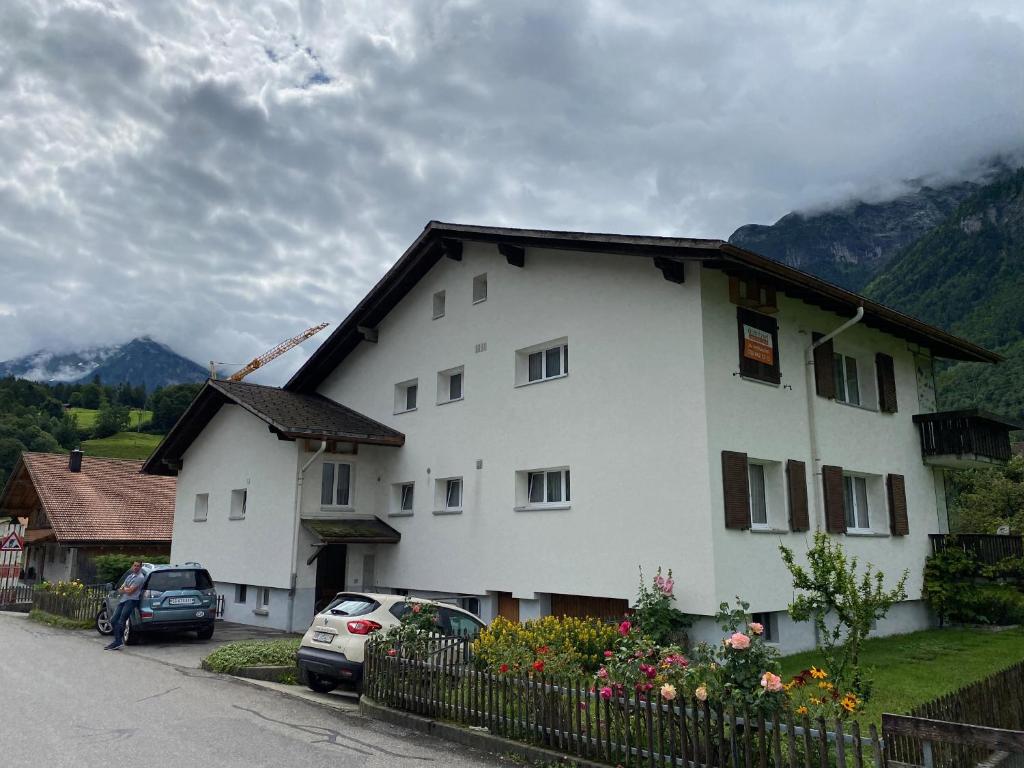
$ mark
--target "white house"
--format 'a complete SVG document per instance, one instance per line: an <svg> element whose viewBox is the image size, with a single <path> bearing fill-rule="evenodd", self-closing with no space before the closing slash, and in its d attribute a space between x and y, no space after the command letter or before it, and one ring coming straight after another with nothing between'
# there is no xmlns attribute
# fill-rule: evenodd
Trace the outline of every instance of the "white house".
<svg viewBox="0 0 1024 768"><path fill-rule="evenodd" d="M882 568L892 581L907 568L909 597L877 630L884 633L923 627L930 621L921 599L921 566L930 549L928 534L946 531L943 467L968 466L1009 458L1008 423L979 412L935 415L933 364L936 357L997 363L1000 356L828 283L721 241L508 229L432 223L283 389L210 381L145 466L147 472L178 474L172 558L202 561L227 595L227 619L302 630L309 624L315 604L341 589L393 590L460 601L488 620L499 613L523 619L554 613L620 614L636 592L639 565L649 579L658 566L675 570L679 608L709 618L721 602L742 594L786 651L812 646L813 630L787 620L792 585L777 552L780 543L802 551L814 530L830 530L853 554ZM717 637L717 626L705 617L693 629L696 637Z"/></svg>

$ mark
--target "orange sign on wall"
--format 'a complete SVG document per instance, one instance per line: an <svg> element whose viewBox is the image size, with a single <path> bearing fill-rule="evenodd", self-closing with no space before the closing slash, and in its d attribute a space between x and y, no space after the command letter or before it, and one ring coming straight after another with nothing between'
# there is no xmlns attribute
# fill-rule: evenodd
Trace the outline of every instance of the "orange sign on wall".
<svg viewBox="0 0 1024 768"><path fill-rule="evenodd" d="M743 356L767 365L774 365L774 351L772 334L745 324L743 325L744 339Z"/></svg>

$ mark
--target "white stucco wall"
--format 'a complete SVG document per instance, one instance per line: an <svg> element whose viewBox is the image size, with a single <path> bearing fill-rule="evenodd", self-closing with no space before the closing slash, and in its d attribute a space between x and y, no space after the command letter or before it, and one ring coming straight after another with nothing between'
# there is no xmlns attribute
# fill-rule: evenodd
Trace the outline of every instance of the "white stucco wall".
<svg viewBox="0 0 1024 768"><path fill-rule="evenodd" d="M235 405L224 405L184 454L182 468L178 474L171 562L198 561L207 568L216 582L289 588L297 464L297 443L279 440L269 432L264 422ZM242 520L229 520L232 489L247 489L246 515ZM201 493L209 493L209 508L206 522L194 522L195 496Z"/></svg>
<svg viewBox="0 0 1024 768"><path fill-rule="evenodd" d="M728 301L728 278L715 270L704 271L704 353L707 397L708 465L712 500L710 512L714 533L716 595L722 600L731 600L738 593L750 602L752 611L781 611L792 598L791 580L777 553L780 542L800 553L811 543L812 533L789 533L784 469L787 458L806 462L811 529L825 522L815 511L815 484L821 484L820 475L812 476L804 351L811 342L811 331L828 333L847 319L778 294L779 349L782 381L779 387L739 377L736 307ZM847 552L882 569L893 584L904 568L910 571L906 589L911 600L920 599L923 562L930 550L927 534L942 530L936 498L935 473L923 463L918 430L911 417L920 411L913 350L907 342L860 324L841 334L834 342L836 352L857 357L863 407L854 407L818 397L813 393L820 455L824 464L841 466L846 471L868 474L871 526L879 537L839 536ZM770 534L725 529L720 452L724 450L746 452L750 460L778 462L768 479L769 522L783 532ZM889 515L884 483L886 473L905 476L910 536L889 537ZM893 356L899 412L887 415L877 410L874 359L877 351ZM905 609L901 612L920 619L920 611Z"/></svg>
<svg viewBox="0 0 1024 768"><path fill-rule="evenodd" d="M403 533L400 545L376 545L376 581L395 587L450 593L510 592L525 600L553 593L633 598L641 564L650 575L658 564L676 568L681 581L680 600L684 610L707 611L712 607L713 591L702 362L699 270L688 265L685 285L667 282L649 259L589 253L527 251L525 269L509 266L494 246L466 243L461 263L443 258L379 326L379 344L362 343L318 391L403 432L408 440L402 449L375 449L380 461L372 471L369 451L359 453L357 511L378 513ZM569 511L516 512L516 471L565 466L571 469L572 501ZM564 378L515 387L515 350L567 337L570 374ZM433 515L436 479L464 478L464 512L459 515ZM464 400L436 406L437 373L464 365ZM415 482L414 515L388 518L393 483ZM394 385L412 379L419 380L418 409L395 415ZM488 299L474 306L471 293L473 276L488 273ZM432 296L437 290L446 290L446 316L432 320ZM349 574L361 567L350 551Z"/></svg>

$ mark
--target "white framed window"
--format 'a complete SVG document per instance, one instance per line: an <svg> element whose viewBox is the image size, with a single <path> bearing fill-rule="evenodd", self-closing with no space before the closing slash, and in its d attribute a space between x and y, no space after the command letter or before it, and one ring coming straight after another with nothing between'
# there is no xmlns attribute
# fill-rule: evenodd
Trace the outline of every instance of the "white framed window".
<svg viewBox="0 0 1024 768"><path fill-rule="evenodd" d="M516 472L516 511L524 511L536 509L568 509L571 502L571 476L569 467L540 469Z"/></svg>
<svg viewBox="0 0 1024 768"><path fill-rule="evenodd" d="M209 498L209 493L202 493L197 495L196 493L194 507L194 521L199 522L204 522L208 520Z"/></svg>
<svg viewBox="0 0 1024 768"><path fill-rule="evenodd" d="M396 414L416 410L417 406L418 390L418 379L411 379L395 385L395 392L394 413Z"/></svg>
<svg viewBox="0 0 1024 768"><path fill-rule="evenodd" d="M837 401L857 406L861 405L861 389L857 365L857 360L853 357L834 353L833 358Z"/></svg>
<svg viewBox="0 0 1024 768"><path fill-rule="evenodd" d="M247 584L235 584L235 603L240 604L245 604L247 601Z"/></svg>
<svg viewBox="0 0 1024 768"><path fill-rule="evenodd" d="M473 277L472 294L472 300L474 304L480 303L487 300L487 274L484 273Z"/></svg>
<svg viewBox="0 0 1024 768"><path fill-rule="evenodd" d="M269 605L270 599L270 593L271 591L269 587L260 587L259 602L259 606L266 609Z"/></svg>
<svg viewBox="0 0 1024 768"><path fill-rule="evenodd" d="M566 376L569 370L568 340L564 338L516 351L516 386L530 384Z"/></svg>
<svg viewBox="0 0 1024 768"><path fill-rule="evenodd" d="M414 483L410 482L397 484L393 486L393 500L391 514L396 516L411 515L413 512L414 494Z"/></svg>
<svg viewBox="0 0 1024 768"><path fill-rule="evenodd" d="M353 467L350 463L325 461L322 469L321 506L338 507L353 507L352 495L353 481Z"/></svg>
<svg viewBox="0 0 1024 768"><path fill-rule="evenodd" d="M764 529L769 529L768 506L768 496L766 482L766 467L762 464L748 461L748 475L749 503L751 519L751 528Z"/></svg>
<svg viewBox="0 0 1024 768"><path fill-rule="evenodd" d="M446 299L444 289L433 293L432 316L434 320L442 317L445 315L445 307Z"/></svg>
<svg viewBox="0 0 1024 768"><path fill-rule="evenodd" d="M435 489L435 514L456 514L463 512L463 478L459 477L437 479Z"/></svg>
<svg viewBox="0 0 1024 768"><path fill-rule="evenodd" d="M244 519L246 515L247 497L247 489L234 489L231 493L231 503L229 515L229 519L234 520L240 520Z"/></svg>
<svg viewBox="0 0 1024 768"><path fill-rule="evenodd" d="M464 398L464 365L454 368L439 372L437 382L437 404L459 401Z"/></svg>
<svg viewBox="0 0 1024 768"><path fill-rule="evenodd" d="M844 496L844 506L847 530L848 532L863 533L871 532L868 485L867 478L853 475L843 474Z"/></svg>

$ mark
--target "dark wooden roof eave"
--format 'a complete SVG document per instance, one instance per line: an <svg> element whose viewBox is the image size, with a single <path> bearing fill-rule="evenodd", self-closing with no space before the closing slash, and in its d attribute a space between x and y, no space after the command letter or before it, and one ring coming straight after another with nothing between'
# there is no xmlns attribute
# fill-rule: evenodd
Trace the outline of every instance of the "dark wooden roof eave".
<svg viewBox="0 0 1024 768"><path fill-rule="evenodd" d="M275 431L282 439L293 440L304 439L308 440L331 441L369 445L376 445L394 447L402 447L405 443L405 436L393 438L356 434L333 433L329 434L313 432L293 431Z"/></svg>
<svg viewBox="0 0 1024 768"><path fill-rule="evenodd" d="M965 361L996 363L1004 361L1003 356L898 311L811 275L792 268L773 260L725 242L720 249L725 259L718 262L705 262L705 266L726 271L747 269L769 277L776 287L792 297L844 316L852 316L860 305L865 308L864 324L929 348L936 356Z"/></svg>

